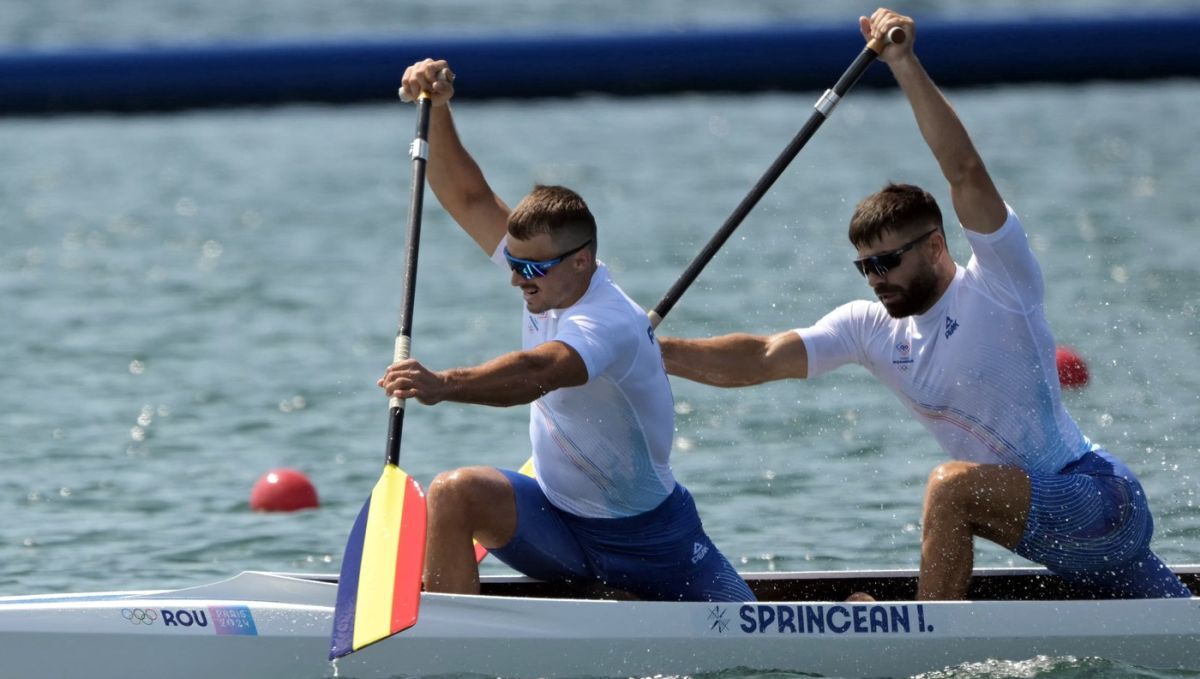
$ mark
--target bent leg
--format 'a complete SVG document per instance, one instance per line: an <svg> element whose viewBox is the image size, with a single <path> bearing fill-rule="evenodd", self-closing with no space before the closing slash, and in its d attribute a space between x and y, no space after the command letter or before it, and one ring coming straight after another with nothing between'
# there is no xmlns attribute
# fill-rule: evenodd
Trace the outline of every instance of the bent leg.
<svg viewBox="0 0 1200 679"><path fill-rule="evenodd" d="M1033 475L1028 527L1015 552L1042 565L1092 596L1106 598L1140 598L1187 597L1191 594L1185 585L1149 548L1153 532L1153 519L1143 490L1135 475L1121 461L1102 450L1089 452L1058 474Z"/></svg>
<svg viewBox="0 0 1200 679"><path fill-rule="evenodd" d="M754 594L741 576L706 534L692 496L680 483L658 507L638 515L615 519L575 519L571 522L597 564L597 575L604 582L648 600L664 601L746 602L755 600Z"/></svg>
<svg viewBox="0 0 1200 679"><path fill-rule="evenodd" d="M1017 546L1024 532L1030 506L1030 481L1025 472L1018 467L954 461L937 466L931 474L926 488L918 600L952 600L966 598L973 565L973 537L978 535L1011 550Z"/></svg>
<svg viewBox="0 0 1200 679"><path fill-rule="evenodd" d="M493 544L484 543L498 560L526 575L547 582L591 583L596 581L591 561L580 544L577 536L567 522L569 515L552 505L534 478L513 471L501 470L508 480L515 495L516 511L516 530L506 542Z"/></svg>
<svg viewBox="0 0 1200 679"><path fill-rule="evenodd" d="M427 498L428 516L424 578L426 590L433 592L475 594L479 593L479 575L472 542L475 538L486 547L506 544L516 529L516 509L513 488L503 473L493 467L467 467L439 474L430 486Z"/></svg>
<svg viewBox="0 0 1200 679"><path fill-rule="evenodd" d="M701 563L701 567L689 575L678 592L677 599L683 601L734 602L752 602L757 600L746 581L705 534L704 539L713 551Z"/></svg>
<svg viewBox="0 0 1200 679"><path fill-rule="evenodd" d="M1070 572L1056 571L1058 575L1075 586L1083 589L1098 597L1120 599L1185 598L1192 596L1192 592L1156 554L1147 549L1144 553L1119 566L1102 568L1092 571Z"/></svg>
<svg viewBox="0 0 1200 679"><path fill-rule="evenodd" d="M679 526L693 526L690 538L684 541L685 546L690 543L692 552L690 561L692 569L676 591L677 599L685 601L733 602L751 602L757 600L748 584L722 552L718 549L704 530L694 499L686 488L679 486L672 499L681 494L683 502L679 503L676 512Z"/></svg>

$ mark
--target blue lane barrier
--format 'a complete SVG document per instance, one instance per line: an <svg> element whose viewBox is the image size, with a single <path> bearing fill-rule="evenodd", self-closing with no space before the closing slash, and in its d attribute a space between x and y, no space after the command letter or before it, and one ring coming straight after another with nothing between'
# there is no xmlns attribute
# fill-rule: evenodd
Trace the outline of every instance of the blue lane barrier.
<svg viewBox="0 0 1200 679"><path fill-rule="evenodd" d="M422 57L447 57L460 76L456 89L460 98L561 97L593 92L627 95L696 91L819 90L863 45L852 20L844 25L780 25L747 27L483 37L442 36L405 39L320 42L229 43L165 47L35 50L0 53L0 116L93 111L135 112L302 102L346 103L394 98L402 69ZM1089 18L1052 17L1023 20L956 21L918 17L919 55L938 83L947 87L1024 82L1066 82L1200 76L1196 36L1200 34L1200 12ZM878 86L892 82L886 68L877 66L868 73L861 85ZM513 77L535 66L536 77Z"/></svg>

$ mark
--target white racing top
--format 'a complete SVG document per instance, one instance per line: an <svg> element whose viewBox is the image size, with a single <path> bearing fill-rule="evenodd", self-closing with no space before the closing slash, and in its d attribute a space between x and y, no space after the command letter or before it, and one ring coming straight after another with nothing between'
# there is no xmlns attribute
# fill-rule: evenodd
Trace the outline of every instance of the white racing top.
<svg viewBox="0 0 1200 679"><path fill-rule="evenodd" d="M586 365L589 379L584 385L552 391L531 403L530 430L536 479L554 506L581 517L604 518L631 516L655 508L676 488L669 462L674 430L674 402L660 350L646 313L613 282L606 266L600 262L587 291L573 306L537 314L522 309L522 347L527 350L549 341L561 341L577 351ZM502 241L492 258L508 272Z"/></svg>
<svg viewBox="0 0 1200 679"><path fill-rule="evenodd" d="M1009 208L1005 224L994 234L981 234L963 229L974 254L965 267L958 267L953 282L934 306L922 315L893 320L880 302L854 301L835 309L810 328L798 329L808 353L808 377L814 377L847 363L860 363L895 392L952 458L978 462L1016 465L1031 472L1053 473L1096 447L1086 438L1063 406L1055 359L1055 344L1043 308L1044 285L1041 272L1017 215Z"/></svg>

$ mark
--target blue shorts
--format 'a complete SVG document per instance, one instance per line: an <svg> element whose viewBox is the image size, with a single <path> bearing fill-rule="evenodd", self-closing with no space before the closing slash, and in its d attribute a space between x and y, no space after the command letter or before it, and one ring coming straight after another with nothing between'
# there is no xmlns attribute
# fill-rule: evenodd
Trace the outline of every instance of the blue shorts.
<svg viewBox="0 0 1200 679"><path fill-rule="evenodd" d="M1083 589L1105 598L1154 598L1191 596L1191 592L1150 549L1153 521L1144 492L1135 475L1121 461L1102 450L1087 453L1055 474L1030 474L1031 500L1025 531L1015 551L1020 555L1040 564Z"/></svg>
<svg viewBox="0 0 1200 679"><path fill-rule="evenodd" d="M517 529L511 541L501 548L490 550L498 559L523 574L543 581L598 582L649 600L674 601L755 601L754 595L739 574L705 534L692 497L681 484L656 508L635 516L606 519L578 517L553 506L534 479L508 470L501 470L513 486L517 508Z"/></svg>

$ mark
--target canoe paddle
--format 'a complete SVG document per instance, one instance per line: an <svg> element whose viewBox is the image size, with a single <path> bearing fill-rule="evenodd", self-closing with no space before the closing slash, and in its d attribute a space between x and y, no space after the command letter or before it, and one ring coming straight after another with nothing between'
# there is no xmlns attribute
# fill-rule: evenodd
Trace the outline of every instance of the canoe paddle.
<svg viewBox="0 0 1200 679"><path fill-rule="evenodd" d="M352 528L344 554L338 585L329 660L333 660L407 629L416 623L419 608L426 535L426 506L423 492L418 483L398 467L405 401L393 395L389 402L390 421L384 470ZM403 302L401 318L394 346L394 363L407 359L410 351L418 251L425 184L431 99L426 91L419 96L415 138L410 147L413 170L409 208ZM439 77L452 78L446 70Z"/></svg>
<svg viewBox="0 0 1200 679"><path fill-rule="evenodd" d="M744 198L649 315L653 329L658 325L717 252L771 187L823 123L828 119L839 102L860 79L867 69L881 53L886 44L905 42L906 36L902 29L895 27L889 31L886 41L872 39L841 76L832 89L827 90L814 105L814 111L804 125Z"/></svg>
<svg viewBox="0 0 1200 679"><path fill-rule="evenodd" d="M771 187L818 129L831 115L838 103L853 87L881 53L886 44L902 44L907 38L902 28L894 27L888 33L885 40L872 39L839 78L833 88L827 90L814 105L814 111L804 125L756 183L697 256L693 260L652 311L648 313L652 329L657 327L718 251ZM475 547L477 559L481 562L487 553L486 549L476 542ZM523 466L521 472L533 477L532 457Z"/></svg>

